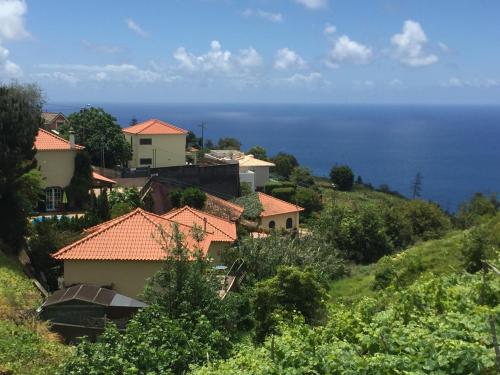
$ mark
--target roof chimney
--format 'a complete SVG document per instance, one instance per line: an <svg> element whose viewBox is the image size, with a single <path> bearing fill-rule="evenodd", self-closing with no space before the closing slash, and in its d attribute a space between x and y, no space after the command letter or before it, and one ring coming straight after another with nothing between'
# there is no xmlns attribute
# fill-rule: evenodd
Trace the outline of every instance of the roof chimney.
<svg viewBox="0 0 500 375"><path fill-rule="evenodd" d="M70 128L69 133L69 137L70 147L71 149L75 149L75 134L72 128Z"/></svg>

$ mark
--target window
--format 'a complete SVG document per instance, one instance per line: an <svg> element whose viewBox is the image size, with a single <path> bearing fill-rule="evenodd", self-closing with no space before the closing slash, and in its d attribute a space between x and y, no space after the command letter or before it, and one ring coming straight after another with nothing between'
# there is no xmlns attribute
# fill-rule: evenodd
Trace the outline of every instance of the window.
<svg viewBox="0 0 500 375"><path fill-rule="evenodd" d="M286 227L287 229L291 229L293 226L293 222L292 218L288 218L286 221Z"/></svg>
<svg viewBox="0 0 500 375"><path fill-rule="evenodd" d="M46 188L45 193L46 201L45 199L46 209L48 211L54 211L58 210L62 208L63 192L61 188L59 187L48 187L50 188Z"/></svg>
<svg viewBox="0 0 500 375"><path fill-rule="evenodd" d="M152 145L152 139L150 138L140 138L140 145Z"/></svg>
<svg viewBox="0 0 500 375"><path fill-rule="evenodd" d="M268 225L270 229L275 229L275 221L270 221Z"/></svg>
<svg viewBox="0 0 500 375"><path fill-rule="evenodd" d="M141 158L140 160L140 164L143 165L151 165L152 163L152 158Z"/></svg>

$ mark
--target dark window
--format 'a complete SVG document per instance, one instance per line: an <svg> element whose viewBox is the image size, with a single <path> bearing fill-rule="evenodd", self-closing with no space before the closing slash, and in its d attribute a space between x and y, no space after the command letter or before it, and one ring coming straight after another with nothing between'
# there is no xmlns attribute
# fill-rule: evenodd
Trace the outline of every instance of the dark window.
<svg viewBox="0 0 500 375"><path fill-rule="evenodd" d="M286 228L289 229L293 227L293 222L292 218L288 218L286 221Z"/></svg>
<svg viewBox="0 0 500 375"><path fill-rule="evenodd" d="M269 223L269 227L270 229L274 229L275 227L275 221L270 221Z"/></svg>
<svg viewBox="0 0 500 375"><path fill-rule="evenodd" d="M150 158L141 158L140 160L140 164L143 165L151 165L152 163L152 159Z"/></svg>
<svg viewBox="0 0 500 375"><path fill-rule="evenodd" d="M152 139L150 138L141 138L140 141L140 145L152 145Z"/></svg>

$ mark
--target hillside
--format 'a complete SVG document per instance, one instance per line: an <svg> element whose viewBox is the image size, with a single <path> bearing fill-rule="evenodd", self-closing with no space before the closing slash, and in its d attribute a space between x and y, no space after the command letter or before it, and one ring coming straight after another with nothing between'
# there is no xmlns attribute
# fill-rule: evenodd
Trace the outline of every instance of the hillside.
<svg viewBox="0 0 500 375"><path fill-rule="evenodd" d="M34 309L39 306L42 300L39 294L22 271L20 266L16 260L8 257L0 251L0 373L29 374L42 374L53 373L55 369L69 350L68 348L60 343L56 335L49 332L47 325L29 314L29 310Z"/></svg>
<svg viewBox="0 0 500 375"><path fill-rule="evenodd" d="M447 234L443 239L432 240L419 243L403 252L390 257L396 262L401 258L403 253L407 256L414 257L420 260L419 274L430 273L438 275L451 273L459 269L461 261L461 242L466 231L454 231ZM338 280L332 283L330 289L330 294L333 301L341 299L345 301L350 301L357 300L365 296L372 296L376 293L372 288L378 263L367 265L357 265L352 267L350 277Z"/></svg>

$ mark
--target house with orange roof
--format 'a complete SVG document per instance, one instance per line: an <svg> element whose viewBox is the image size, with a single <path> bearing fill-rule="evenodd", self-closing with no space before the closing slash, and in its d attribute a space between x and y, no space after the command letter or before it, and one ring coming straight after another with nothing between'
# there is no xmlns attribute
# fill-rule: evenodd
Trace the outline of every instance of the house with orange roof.
<svg viewBox="0 0 500 375"><path fill-rule="evenodd" d="M51 211L60 210L63 202L64 188L69 185L74 173L74 160L77 152L84 149L85 147L75 144L73 135L70 136L70 141L66 140L51 132L40 128L35 140L34 147L36 151L35 157L39 168L44 178L43 185L45 192L46 211Z"/></svg>
<svg viewBox="0 0 500 375"><path fill-rule="evenodd" d="M132 150L132 158L127 165L131 168L146 167L155 168L186 165L186 141L187 131L166 122L156 119L151 119L123 129L123 132L126 138L130 143Z"/></svg>
<svg viewBox="0 0 500 375"><path fill-rule="evenodd" d="M62 261L64 265L64 285L87 284L110 287L119 293L134 297L140 297L147 279L154 275L160 268L170 248L176 245L173 236L175 224L183 236L185 245L189 251L201 250L203 254L209 257L220 252L223 245L227 246L234 242L235 230L227 223L198 211L185 208L172 212L166 217L153 214L139 208L129 213L87 230L85 237L61 249L52 255L54 259ZM201 236L194 235L197 231Z"/></svg>
<svg viewBox="0 0 500 375"><path fill-rule="evenodd" d="M216 263L220 263L222 257L222 253L230 247L237 239L237 231L235 223L205 212L197 210L188 206L184 206L184 207L170 211L161 216L177 223L189 226L196 226L202 229L205 233L210 233L213 238L208 254L209 257Z"/></svg>
<svg viewBox="0 0 500 375"><path fill-rule="evenodd" d="M257 193L258 197L263 209L260 215L260 225L263 230L279 230L284 229L289 230L294 229L298 229L300 221L300 212L304 210L304 208L269 195L259 192Z"/></svg>

